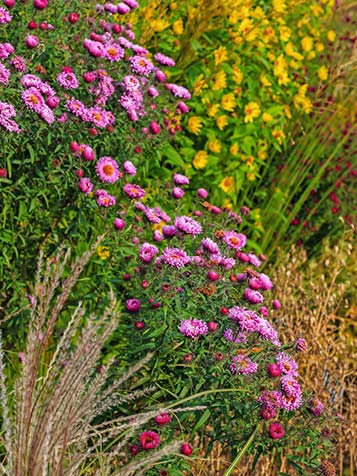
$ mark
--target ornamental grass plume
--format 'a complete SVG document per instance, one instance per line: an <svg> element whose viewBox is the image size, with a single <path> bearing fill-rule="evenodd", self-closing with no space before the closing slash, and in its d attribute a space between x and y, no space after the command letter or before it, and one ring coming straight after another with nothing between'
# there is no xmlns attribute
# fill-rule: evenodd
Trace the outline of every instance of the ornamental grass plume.
<svg viewBox="0 0 357 476"><path fill-rule="evenodd" d="M0 382L2 425L0 474L4 476L38 476L44 474L74 476L90 470L90 474L105 474L127 476L135 474L143 467L148 468L158 460L179 449L182 442L172 442L135 461L128 462L124 449L141 428L157 415L173 413L173 409L165 410L161 409L106 419L102 416L111 409L130 400L139 399L153 390L152 385L132 392L121 389L139 369L143 368L151 358L151 354L129 368L120 377L110 382L108 378L117 359L110 359L106 364L98 365L102 357L102 349L118 324L118 306L112 292L107 306L101 315L88 314L83 302L79 302L65 325L61 317L71 292L84 268L102 240L102 235L88 252L70 262L70 250L65 251L63 246L55 257L46 263L42 253L39 258L36 280L28 309L30 316L26 344L19 357L20 363L18 374L11 387L7 386L8 371L4 364L4 352L0 335ZM157 447L159 443L158 437L151 447L146 438L145 449ZM177 412L187 411L187 408L177 408Z"/></svg>

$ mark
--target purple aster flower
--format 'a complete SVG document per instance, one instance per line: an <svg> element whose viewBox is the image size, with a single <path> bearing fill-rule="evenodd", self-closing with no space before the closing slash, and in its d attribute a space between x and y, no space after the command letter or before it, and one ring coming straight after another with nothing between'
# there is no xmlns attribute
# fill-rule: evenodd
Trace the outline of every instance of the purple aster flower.
<svg viewBox="0 0 357 476"><path fill-rule="evenodd" d="M7 85L8 85L9 79L11 75L10 71L0 62L0 84Z"/></svg>
<svg viewBox="0 0 357 476"><path fill-rule="evenodd" d="M157 97L159 94L158 90L152 86L150 86L147 91L149 95L149 96L153 97Z"/></svg>
<svg viewBox="0 0 357 476"><path fill-rule="evenodd" d="M176 235L178 231L176 227L172 225L164 225L162 228L162 232L164 236L170 238Z"/></svg>
<svg viewBox="0 0 357 476"><path fill-rule="evenodd" d="M184 250L178 248L166 247L163 251L161 258L162 262L176 268L182 268L186 266L186 265L190 263L191 259Z"/></svg>
<svg viewBox="0 0 357 476"><path fill-rule="evenodd" d="M234 320L238 322L242 331L251 332L257 332L259 328L259 318L257 314L253 311L247 310L249 309L240 308L236 306L229 310L229 317Z"/></svg>
<svg viewBox="0 0 357 476"><path fill-rule="evenodd" d="M252 253L249 253L248 256L248 260L250 263L251 264L256 267L260 267L262 263L256 255Z"/></svg>
<svg viewBox="0 0 357 476"><path fill-rule="evenodd" d="M161 222L161 218L157 208L145 208L144 210L144 214L148 220L149 221L152 223L158 224Z"/></svg>
<svg viewBox="0 0 357 476"><path fill-rule="evenodd" d="M241 233L237 233L233 231L229 231L224 233L223 240L227 245L227 246L232 248L236 250L240 250L241 248L245 246L247 239L245 235Z"/></svg>
<svg viewBox="0 0 357 476"><path fill-rule="evenodd" d="M180 216L175 218L174 223L177 229L185 233L196 235L200 234L202 231L202 227L200 223L190 217L186 216Z"/></svg>
<svg viewBox="0 0 357 476"><path fill-rule="evenodd" d="M66 102L66 108L77 117L84 119L86 115L87 111L87 109L84 104L80 101L76 99L72 98Z"/></svg>
<svg viewBox="0 0 357 476"><path fill-rule="evenodd" d="M274 345L278 346L282 345L278 339L278 334L270 322L263 318L259 317L258 320L258 330L257 330L261 337L265 340L270 340Z"/></svg>
<svg viewBox="0 0 357 476"><path fill-rule="evenodd" d="M5 116L8 118L17 116L16 115L16 111L13 105L9 103L1 102L0 100L0 118L1 116Z"/></svg>
<svg viewBox="0 0 357 476"><path fill-rule="evenodd" d="M96 168L96 172L99 177L103 182L112 183L116 182L120 177L120 172L116 161L110 157L105 156L101 158L97 161Z"/></svg>
<svg viewBox="0 0 357 476"><path fill-rule="evenodd" d="M154 67L153 63L152 63L147 59L141 56L137 55L133 56L129 59L132 69L135 73L146 76L150 74L153 71Z"/></svg>
<svg viewBox="0 0 357 476"><path fill-rule="evenodd" d="M293 411L300 407L302 404L302 393L298 393L293 395L288 395L282 394L281 401L281 408L288 411Z"/></svg>
<svg viewBox="0 0 357 476"><path fill-rule="evenodd" d="M204 321L197 319L190 318L190 319L185 320L181 321L181 323L178 329L184 335L193 339L197 339L200 335L206 335L208 332L208 327L206 323Z"/></svg>
<svg viewBox="0 0 357 476"><path fill-rule="evenodd" d="M249 374L256 373L258 369L258 366L256 362L254 362L248 357L242 354L237 354L239 355L234 356L231 363L230 368L232 374L245 374L243 375Z"/></svg>
<svg viewBox="0 0 357 476"><path fill-rule="evenodd" d="M121 60L124 56L124 50L119 44L113 43L111 43L105 46L105 58L112 62Z"/></svg>
<svg viewBox="0 0 357 476"><path fill-rule="evenodd" d="M246 343L247 339L247 336L243 333L241 332L237 334L236 332L235 334L231 328L227 328L224 332L223 336L227 341L237 343L235 344L242 343Z"/></svg>
<svg viewBox="0 0 357 476"><path fill-rule="evenodd" d="M131 10L131 9L126 3L120 2L117 6L117 12L120 14L126 14L130 12Z"/></svg>
<svg viewBox="0 0 357 476"><path fill-rule="evenodd" d="M267 408L278 409L282 407L282 396L283 396L282 392L278 391L265 391L258 397L257 401L265 408Z"/></svg>
<svg viewBox="0 0 357 476"><path fill-rule="evenodd" d="M262 286L261 284L262 289L267 290L269 290L273 288L273 284L270 278L265 274L261 273L259 277L260 282L261 280Z"/></svg>
<svg viewBox="0 0 357 476"><path fill-rule="evenodd" d="M218 245L212 239L208 238L204 238L201 242L202 247L208 251L209 253L218 254L219 256L220 252Z"/></svg>
<svg viewBox="0 0 357 476"><path fill-rule="evenodd" d="M153 258L158 252L159 251L157 247L151 244L147 243L143 243L139 251L139 256L141 260L145 263L151 262Z"/></svg>
<svg viewBox="0 0 357 476"><path fill-rule="evenodd" d="M58 84L64 88L69 90L72 89L77 89L79 86L78 80L74 74L75 73L63 71L62 72L58 74L57 79Z"/></svg>
<svg viewBox="0 0 357 476"><path fill-rule="evenodd" d="M8 131L10 132L21 133L21 130L16 122L8 117L1 117L0 115L0 125Z"/></svg>
<svg viewBox="0 0 357 476"><path fill-rule="evenodd" d="M295 343L295 345L296 349L300 352L306 352L308 347L306 340L303 338L298 338Z"/></svg>
<svg viewBox="0 0 357 476"><path fill-rule="evenodd" d="M108 207L115 205L116 201L116 198L106 192L100 194L97 199L97 203L99 206Z"/></svg>
<svg viewBox="0 0 357 476"><path fill-rule="evenodd" d="M243 298L254 304L262 303L264 300L264 298L262 294L257 291L253 290L249 288L244 289Z"/></svg>
<svg viewBox="0 0 357 476"><path fill-rule="evenodd" d="M324 410L324 406L321 401L316 398L315 398L311 400L309 407L309 411L315 416L320 416L323 414Z"/></svg>
<svg viewBox="0 0 357 476"><path fill-rule="evenodd" d="M296 376L297 374L298 365L297 365L296 361L287 354L283 352L281 352L277 354L276 359L275 359L277 364L283 373L287 375Z"/></svg>
<svg viewBox="0 0 357 476"><path fill-rule="evenodd" d="M134 164L130 161L125 161L123 164L123 168L126 174L127 173L128 175L135 176L137 172L136 166L135 168Z"/></svg>
<svg viewBox="0 0 357 476"><path fill-rule="evenodd" d="M154 56L155 60L159 62L160 64L171 67L175 66L175 62L172 58L165 55L161 53L156 53Z"/></svg>
<svg viewBox="0 0 357 476"><path fill-rule="evenodd" d="M148 55L148 50L142 46L137 44L132 44L131 49L132 47L133 52L137 55L139 55L139 57L146 56ZM126 31L127 36L129 32L130 31ZM153 68L155 67L153 66L152 66Z"/></svg>
<svg viewBox="0 0 357 476"><path fill-rule="evenodd" d="M91 182L89 178L86 178L84 177L79 180L78 186L81 191L86 194L90 194L93 188L93 184Z"/></svg>
<svg viewBox="0 0 357 476"><path fill-rule="evenodd" d="M221 266L227 270L228 270L232 269L235 265L236 263L235 259L223 256L222 255L219 265Z"/></svg>
<svg viewBox="0 0 357 476"><path fill-rule="evenodd" d="M173 177L173 180L176 185L188 185L190 182L190 180L185 176L181 174L177 174L175 173Z"/></svg>
<svg viewBox="0 0 357 476"><path fill-rule="evenodd" d="M189 91L185 88L176 84L168 83L164 86L176 97L177 97L185 99L190 99L191 97L191 95Z"/></svg>
<svg viewBox="0 0 357 476"><path fill-rule="evenodd" d="M14 51L14 50L13 46L9 43L0 43L0 60L8 58Z"/></svg>
<svg viewBox="0 0 357 476"><path fill-rule="evenodd" d="M162 241L164 240L164 236L159 230L155 230L153 234L153 239L158 242Z"/></svg>
<svg viewBox="0 0 357 476"><path fill-rule="evenodd" d="M133 184L126 184L123 188L123 190L129 197L134 199L138 199L142 198L146 196L146 194L145 190L140 187L139 185Z"/></svg>
<svg viewBox="0 0 357 476"><path fill-rule="evenodd" d="M0 24L4 24L9 23L12 19L12 17L6 9L2 7L0 7Z"/></svg>
<svg viewBox="0 0 357 476"><path fill-rule="evenodd" d="M43 97L40 92L39 90L34 87L31 87L24 91L23 91L21 96L24 103L29 109L33 110L38 113L44 106L45 105Z"/></svg>
<svg viewBox="0 0 357 476"><path fill-rule="evenodd" d="M178 187L174 187L172 190L172 197L175 199L180 199L184 196L185 192L182 188Z"/></svg>
<svg viewBox="0 0 357 476"><path fill-rule="evenodd" d="M285 394L289 396L294 395L301 394L301 388L299 384L291 374L290 374L283 376L280 383L283 390Z"/></svg>
<svg viewBox="0 0 357 476"><path fill-rule="evenodd" d="M24 72L26 69L26 62L24 58L20 56L14 56L16 57L12 58L10 62L13 68L18 71L20 72Z"/></svg>
<svg viewBox="0 0 357 476"><path fill-rule="evenodd" d="M139 7L139 3L135 0L124 0L124 3L128 5L131 9L134 9Z"/></svg>

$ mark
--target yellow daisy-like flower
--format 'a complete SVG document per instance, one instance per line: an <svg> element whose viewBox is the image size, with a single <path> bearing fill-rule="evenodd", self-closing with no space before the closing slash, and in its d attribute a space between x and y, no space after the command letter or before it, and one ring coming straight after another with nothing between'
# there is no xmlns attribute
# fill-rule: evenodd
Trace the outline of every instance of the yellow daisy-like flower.
<svg viewBox="0 0 357 476"><path fill-rule="evenodd" d="M317 72L318 76L321 81L326 81L328 78L328 71L327 67L323 65L323 66L320 67Z"/></svg>
<svg viewBox="0 0 357 476"><path fill-rule="evenodd" d="M316 48L317 52L322 52L324 49L325 48L323 43L320 42L316 44Z"/></svg>
<svg viewBox="0 0 357 476"><path fill-rule="evenodd" d="M305 52L310 52L313 48L313 40L311 37L307 36L306 36L301 40L301 44L302 48Z"/></svg>
<svg viewBox="0 0 357 476"><path fill-rule="evenodd" d="M213 90L221 90L225 88L226 86L226 73L223 71L219 71L215 76L215 81L212 87Z"/></svg>
<svg viewBox="0 0 357 476"><path fill-rule="evenodd" d="M252 20L247 18L242 21L238 29L241 34L243 38L249 42L253 41L257 38L259 34L259 30L255 27L253 22Z"/></svg>
<svg viewBox="0 0 357 476"><path fill-rule="evenodd" d="M216 122L218 129L222 131L228 124L228 116L226 115L221 115L223 116L219 116L216 120Z"/></svg>
<svg viewBox="0 0 357 476"><path fill-rule="evenodd" d="M285 49L285 53L289 56L299 61L303 60L303 55L295 51L294 46L290 41L286 46Z"/></svg>
<svg viewBox="0 0 357 476"><path fill-rule="evenodd" d="M244 110L245 114L244 122L246 123L250 122L249 123L253 122L254 118L256 118L260 115L261 111L258 103L254 102L250 102L245 106Z"/></svg>
<svg viewBox="0 0 357 476"><path fill-rule="evenodd" d="M235 144L232 144L230 148L230 152L233 156L237 156L238 154L239 149L239 145L237 143L233 143Z"/></svg>
<svg viewBox="0 0 357 476"><path fill-rule="evenodd" d="M220 188L226 193L231 193L234 191L235 187L235 182L233 177L231 176L227 176L220 182L219 187Z"/></svg>
<svg viewBox="0 0 357 476"><path fill-rule="evenodd" d="M230 199L228 198L226 198L223 203L223 208L225 209L229 209L230 211L233 207L233 205Z"/></svg>
<svg viewBox="0 0 357 476"><path fill-rule="evenodd" d="M208 163L208 155L206 151L202 150L196 153L193 160L193 164L196 169L203 169Z"/></svg>
<svg viewBox="0 0 357 476"><path fill-rule="evenodd" d="M285 116L289 119L293 118L292 117L290 109L291 108L287 105L285 105L284 108L284 112Z"/></svg>
<svg viewBox="0 0 357 476"><path fill-rule="evenodd" d="M311 60L315 58L316 57L316 53L315 51L311 51L307 54L306 58L309 60Z"/></svg>
<svg viewBox="0 0 357 476"><path fill-rule="evenodd" d="M261 84L266 87L268 87L272 85L272 84L268 78L264 75L261 75L260 78Z"/></svg>
<svg viewBox="0 0 357 476"><path fill-rule="evenodd" d="M219 104L215 104L211 106L208 110L208 116L211 117L215 117L219 109L220 105Z"/></svg>
<svg viewBox="0 0 357 476"><path fill-rule="evenodd" d="M273 0L273 8L276 13L285 13L287 7L285 1L283 0Z"/></svg>
<svg viewBox="0 0 357 476"><path fill-rule="evenodd" d="M200 74L197 79L193 87L193 95L200 95L202 92L204 88L205 90L208 86L207 82L204 78L204 74Z"/></svg>
<svg viewBox="0 0 357 476"><path fill-rule="evenodd" d="M107 259L110 255L110 253L109 249L105 246L98 246L97 250L96 250L99 257L103 260Z"/></svg>
<svg viewBox="0 0 357 476"><path fill-rule="evenodd" d="M198 135L202 126L202 119L197 116L193 116L189 118L188 123L188 130L194 134Z"/></svg>
<svg viewBox="0 0 357 476"><path fill-rule="evenodd" d="M327 34L327 37L328 41L333 42L335 41L336 37L336 32L333 30L329 30Z"/></svg>
<svg viewBox="0 0 357 476"><path fill-rule="evenodd" d="M237 66L233 65L232 70L233 68L233 81L237 84L241 84L241 83L243 79L243 74L239 68Z"/></svg>
<svg viewBox="0 0 357 476"><path fill-rule="evenodd" d="M213 140L215 141L209 141L208 144L208 148L211 152L216 153L220 153L221 149L221 142L217 139Z"/></svg>
<svg viewBox="0 0 357 476"><path fill-rule="evenodd" d="M161 232L162 232L162 230L163 226L167 225L167 223L163 221L158 222L160 223L153 224L152 228L153 230L157 230Z"/></svg>
<svg viewBox="0 0 357 476"><path fill-rule="evenodd" d="M282 26L279 30L279 32L281 40L285 42L289 40L291 36L291 30L290 28L286 26Z"/></svg>
<svg viewBox="0 0 357 476"><path fill-rule="evenodd" d="M314 16L318 17L319 16L323 13L323 10L321 6L316 4L314 4L310 6L310 8Z"/></svg>
<svg viewBox="0 0 357 476"><path fill-rule="evenodd" d="M169 27L169 22L161 19L156 19L149 22L150 26L154 32L160 32L164 30Z"/></svg>
<svg viewBox="0 0 357 476"><path fill-rule="evenodd" d="M172 29L173 27L173 32L177 35L182 35L184 28L182 19L180 19L176 21L173 23Z"/></svg>
<svg viewBox="0 0 357 476"><path fill-rule="evenodd" d="M267 123L273 120L273 116L271 114L267 113L263 113L262 117L263 121Z"/></svg>
<svg viewBox="0 0 357 476"><path fill-rule="evenodd" d="M250 171L246 173L247 179L250 181L255 181L256 179L256 174L257 173L253 172Z"/></svg>
<svg viewBox="0 0 357 476"><path fill-rule="evenodd" d="M233 93L229 93L225 95L224 95L221 100L221 104L224 110L231 112L234 111L234 110L236 106L236 102L235 97Z"/></svg>
<svg viewBox="0 0 357 476"><path fill-rule="evenodd" d="M275 129L272 134L273 136L278 142L281 145L283 141L286 137L285 133L281 130L277 129Z"/></svg>
<svg viewBox="0 0 357 476"><path fill-rule="evenodd" d="M222 46L219 47L219 48L214 51L214 56L215 64L216 66L228 60L228 56L226 47Z"/></svg>
<svg viewBox="0 0 357 476"><path fill-rule="evenodd" d="M267 154L266 150L262 149L259 149L257 154L259 159L264 160L267 158Z"/></svg>

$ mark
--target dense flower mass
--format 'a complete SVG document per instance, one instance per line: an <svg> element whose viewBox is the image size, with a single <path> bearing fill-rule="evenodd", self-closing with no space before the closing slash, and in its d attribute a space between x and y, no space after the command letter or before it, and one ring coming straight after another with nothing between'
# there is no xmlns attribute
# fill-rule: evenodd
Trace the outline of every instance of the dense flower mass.
<svg viewBox="0 0 357 476"><path fill-rule="evenodd" d="M179 331L184 335L193 339L197 339L199 336L204 335L208 333L208 328L206 323L199 319L195 319L191 318L190 319L182 321L179 327Z"/></svg>

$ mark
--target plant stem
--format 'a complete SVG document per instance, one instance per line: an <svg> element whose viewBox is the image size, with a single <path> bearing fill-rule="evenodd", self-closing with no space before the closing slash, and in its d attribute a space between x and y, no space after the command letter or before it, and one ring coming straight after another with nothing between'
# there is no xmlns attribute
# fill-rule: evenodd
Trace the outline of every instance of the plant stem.
<svg viewBox="0 0 357 476"><path fill-rule="evenodd" d="M224 476L230 476L241 459L253 442L254 439L260 427L259 423L254 430L244 446L239 452L235 458L230 466L224 474Z"/></svg>

